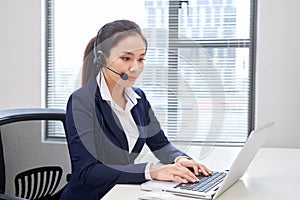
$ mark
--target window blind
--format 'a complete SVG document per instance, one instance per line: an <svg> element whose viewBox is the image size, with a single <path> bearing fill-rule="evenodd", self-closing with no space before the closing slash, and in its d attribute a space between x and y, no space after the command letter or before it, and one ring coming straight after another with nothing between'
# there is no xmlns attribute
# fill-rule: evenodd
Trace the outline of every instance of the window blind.
<svg viewBox="0 0 300 200"><path fill-rule="evenodd" d="M244 143L252 126L253 110L253 77L254 68L253 55L255 0L238 1L228 0L191 0L187 1L177 0L140 0L136 2L144 12L129 16L122 14L116 18L124 18L131 19L140 24L149 43L146 58L144 71L134 86L144 90L166 134L172 141L185 142L194 142L198 143L236 145ZM47 107L65 107L66 101L71 92L80 86L80 76L81 60L69 62L63 59L61 53L66 51L58 41L63 41L62 33L64 29L57 26L56 21L64 17L63 13L70 9L57 1L54 7L54 0L48 0L47 8L48 12L47 46L48 54L46 65L47 73L47 93L46 97ZM87 42L100 27L93 23L83 26L82 31L89 32L90 36L83 42L78 54L82 57L83 50ZM55 132L49 133L48 137L65 137ZM70 19L80 11L75 8L69 14ZM89 5L89 13L94 13L90 10L95 9L94 15L98 14L96 5L92 9ZM86 0L85 4L94 5L96 0ZM105 9L109 10L109 6L101 5ZM93 27L94 31L89 30L86 26ZM84 3L79 8L84 11ZM99 12L99 19L104 13ZM64 1L67 6L67 0Z"/></svg>

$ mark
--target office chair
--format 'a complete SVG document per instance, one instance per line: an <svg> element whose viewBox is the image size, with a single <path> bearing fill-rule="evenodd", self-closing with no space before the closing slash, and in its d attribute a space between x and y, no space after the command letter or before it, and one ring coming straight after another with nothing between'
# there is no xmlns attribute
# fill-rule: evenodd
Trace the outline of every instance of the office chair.
<svg viewBox="0 0 300 200"><path fill-rule="evenodd" d="M28 199L37 200L54 200L59 199L61 193L63 189L57 192L56 191L61 179L63 169L59 166L38 166L32 169L26 170L16 175L14 180L8 180L6 170L11 168L5 165L5 150L4 152L5 143L3 139L4 134L9 134L10 132L8 127L15 124L19 125L27 121L37 121L40 125L42 121L59 121L63 124L63 128L65 131L65 111L61 109L37 108L32 108L28 109L20 109L0 110L0 199L15 200L20 200L24 198ZM15 185L15 196L9 194L5 194L5 189L7 182L11 183L14 181ZM21 129L20 134L26 134L26 130L22 131L22 127ZM15 128L12 128L14 132ZM17 142L23 142L22 140Z"/></svg>

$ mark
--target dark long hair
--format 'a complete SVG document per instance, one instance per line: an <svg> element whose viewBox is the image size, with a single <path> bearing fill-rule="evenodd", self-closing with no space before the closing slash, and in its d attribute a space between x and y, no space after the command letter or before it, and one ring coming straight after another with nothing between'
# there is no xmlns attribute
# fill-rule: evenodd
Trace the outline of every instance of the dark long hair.
<svg viewBox="0 0 300 200"><path fill-rule="evenodd" d="M108 57L110 54L110 50L117 45L119 41L128 36L133 34L137 34L141 36L145 43L146 48L147 50L147 41L141 31L140 27L134 22L127 20L117 20L106 24L98 31L97 35L90 40L87 45L84 52L82 72L82 86L87 82L89 78L97 75L102 66L97 65L94 63L95 55L100 49L104 56ZM95 45L96 49L93 49Z"/></svg>

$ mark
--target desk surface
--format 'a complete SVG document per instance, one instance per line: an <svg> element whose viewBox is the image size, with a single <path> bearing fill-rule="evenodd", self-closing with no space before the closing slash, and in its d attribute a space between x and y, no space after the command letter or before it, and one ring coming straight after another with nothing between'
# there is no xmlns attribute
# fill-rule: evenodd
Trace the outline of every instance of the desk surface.
<svg viewBox="0 0 300 200"><path fill-rule="evenodd" d="M300 164L300 149L270 148L261 148L257 155L242 178L226 191L217 199L222 200L238 200L245 199L250 200L254 199L267 200L299 199L300 181L300 172L299 168ZM137 200L141 194L147 193L145 191L141 191L139 185L126 185L128 184L120 185L115 186L102 200L113 200L117 199L128 200ZM176 196L175 200L193 200L194 198Z"/></svg>

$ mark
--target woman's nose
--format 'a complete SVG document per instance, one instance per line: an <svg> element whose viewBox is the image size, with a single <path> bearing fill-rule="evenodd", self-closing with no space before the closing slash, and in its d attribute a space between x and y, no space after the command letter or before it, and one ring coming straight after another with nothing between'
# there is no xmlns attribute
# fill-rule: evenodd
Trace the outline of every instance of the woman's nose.
<svg viewBox="0 0 300 200"><path fill-rule="evenodd" d="M133 61L135 62L132 62L130 69L131 73L132 72L140 70L141 67L140 67L138 62L137 61Z"/></svg>

